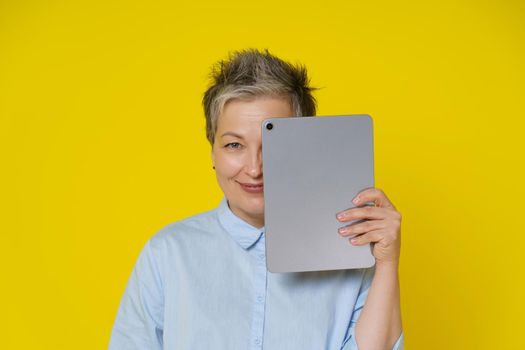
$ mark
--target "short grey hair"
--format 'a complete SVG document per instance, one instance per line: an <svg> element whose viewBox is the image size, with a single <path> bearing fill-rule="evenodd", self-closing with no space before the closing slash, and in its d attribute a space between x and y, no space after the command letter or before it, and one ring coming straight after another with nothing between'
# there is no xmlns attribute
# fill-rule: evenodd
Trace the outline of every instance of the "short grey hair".
<svg viewBox="0 0 525 350"><path fill-rule="evenodd" d="M318 88L311 87L306 68L302 65L288 63L273 55L266 49L262 51L255 49L247 49L230 53L228 59L218 61L212 68L210 76L210 85L204 94L202 102L206 119L206 137L213 147L218 118L227 102L236 99L248 99L265 96L289 98L291 107L294 112L295 116L315 116L317 101L311 93Z"/></svg>

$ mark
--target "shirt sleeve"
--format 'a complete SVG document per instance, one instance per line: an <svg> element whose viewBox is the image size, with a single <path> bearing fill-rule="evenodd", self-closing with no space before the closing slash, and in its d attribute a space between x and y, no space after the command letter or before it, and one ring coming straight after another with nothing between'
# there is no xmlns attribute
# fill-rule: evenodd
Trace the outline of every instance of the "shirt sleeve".
<svg viewBox="0 0 525 350"><path fill-rule="evenodd" d="M161 273L153 250L151 241L148 241L139 256L129 279L120 304L112 331L109 346L109 350L125 350L144 349L153 350L162 349L163 343L163 314L164 300Z"/></svg>
<svg viewBox="0 0 525 350"><path fill-rule="evenodd" d="M347 334L343 343L341 350L359 350L355 338L355 328L357 321L364 306L372 281L375 271L375 265L365 269L361 286L359 293L353 312ZM392 350L404 350L404 334L403 331L393 346Z"/></svg>

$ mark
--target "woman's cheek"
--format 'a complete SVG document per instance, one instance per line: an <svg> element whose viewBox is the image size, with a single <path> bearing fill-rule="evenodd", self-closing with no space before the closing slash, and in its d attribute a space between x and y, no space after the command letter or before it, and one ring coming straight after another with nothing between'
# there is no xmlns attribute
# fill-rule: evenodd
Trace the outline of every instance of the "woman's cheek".
<svg viewBox="0 0 525 350"><path fill-rule="evenodd" d="M221 169L224 174L228 176L233 176L237 174L243 167L244 161L243 163L243 158L242 154L236 153L224 153L219 155L216 159L216 167Z"/></svg>

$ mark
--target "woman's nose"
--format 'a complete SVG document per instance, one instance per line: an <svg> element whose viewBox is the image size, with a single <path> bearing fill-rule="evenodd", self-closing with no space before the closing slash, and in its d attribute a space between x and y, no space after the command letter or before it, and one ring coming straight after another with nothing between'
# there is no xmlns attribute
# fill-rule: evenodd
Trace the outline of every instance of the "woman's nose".
<svg viewBox="0 0 525 350"><path fill-rule="evenodd" d="M262 174L262 157L261 152L257 152L257 154L255 154L251 155L249 160L248 161L247 165L246 170L249 175L254 178L260 177Z"/></svg>

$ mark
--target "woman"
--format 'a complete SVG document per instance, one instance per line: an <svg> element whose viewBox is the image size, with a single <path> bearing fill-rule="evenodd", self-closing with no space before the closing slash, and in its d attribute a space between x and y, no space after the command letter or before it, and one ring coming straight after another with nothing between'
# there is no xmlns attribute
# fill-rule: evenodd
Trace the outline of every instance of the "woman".
<svg viewBox="0 0 525 350"><path fill-rule="evenodd" d="M263 187L261 156L261 121L269 116L276 117L315 115L316 107L305 69L285 62L265 51L248 50L234 53L228 60L219 62L212 74L212 83L203 98L207 137L212 146L212 159L218 183L225 195L217 208L166 226L146 243L133 270L118 311L110 342L110 349L346 349L402 349L403 343L399 299L398 265L400 249L400 215L382 191L373 188L362 191L353 201L357 207L337 214L344 228L339 234L353 238L350 244L361 245L374 242L375 267L365 269L294 273L271 273L266 270ZM350 228L342 223L359 219L369 219ZM358 207L368 201L375 201L375 207Z"/></svg>

